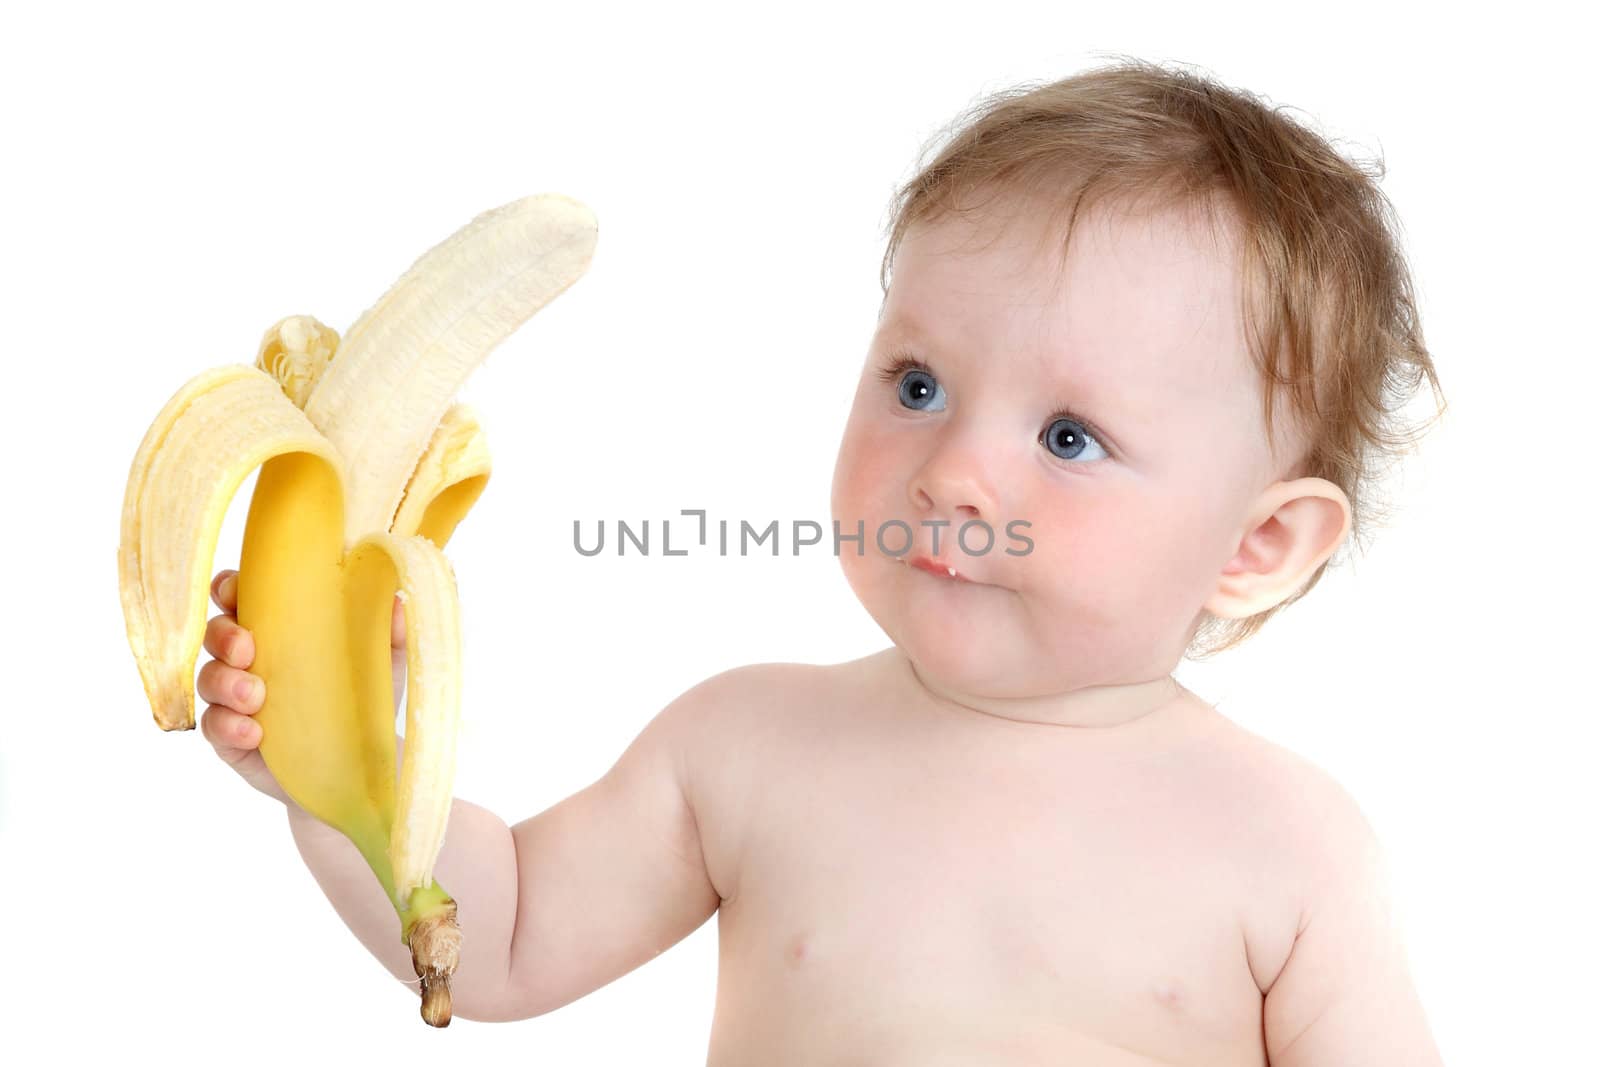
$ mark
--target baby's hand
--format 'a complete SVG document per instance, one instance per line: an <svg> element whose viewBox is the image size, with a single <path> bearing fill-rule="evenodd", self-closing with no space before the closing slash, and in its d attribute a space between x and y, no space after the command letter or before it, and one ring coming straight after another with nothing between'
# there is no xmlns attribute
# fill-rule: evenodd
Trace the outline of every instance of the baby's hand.
<svg viewBox="0 0 1600 1067"><path fill-rule="evenodd" d="M200 720L202 734L213 746L217 754L254 788L287 804L293 803L270 772L260 754L261 726L250 717L260 710L265 696L265 681L246 670L255 657L251 633L236 622L237 571L220 570L211 585L212 599L225 613L209 619L202 646L214 659L202 664L195 687L201 699L210 702ZM403 608L397 596L394 605L391 638L395 698L397 707L405 675Z"/></svg>

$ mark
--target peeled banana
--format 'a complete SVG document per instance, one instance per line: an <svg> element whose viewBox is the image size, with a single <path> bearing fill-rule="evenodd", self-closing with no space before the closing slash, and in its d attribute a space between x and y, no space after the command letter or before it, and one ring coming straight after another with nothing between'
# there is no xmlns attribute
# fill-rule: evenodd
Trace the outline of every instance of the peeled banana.
<svg viewBox="0 0 1600 1067"><path fill-rule="evenodd" d="M145 434L132 462L123 505L117 570L127 635L155 721L164 731L194 728L194 667L204 633L209 585L219 528L239 484L259 466L243 537L237 581L237 619L255 638L254 672L266 681L266 699L257 714L264 762L293 801L353 841L391 899L420 981L423 1019L437 1027L450 1021L449 979L460 959L456 903L431 876L450 813L459 720L460 630L455 574L441 549L485 488L491 464L475 412L452 396L491 349L587 272L597 237L597 220L583 203L546 193L488 210L422 255L342 337L310 315L285 317L266 331L253 364L230 364L198 374L174 393ZM397 783L390 636L393 601L402 600L407 637L406 738Z"/></svg>

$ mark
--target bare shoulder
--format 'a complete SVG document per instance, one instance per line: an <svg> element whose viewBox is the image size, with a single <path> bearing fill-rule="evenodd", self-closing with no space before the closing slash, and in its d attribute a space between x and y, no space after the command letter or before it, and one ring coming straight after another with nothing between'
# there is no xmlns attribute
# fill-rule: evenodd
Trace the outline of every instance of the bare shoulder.
<svg viewBox="0 0 1600 1067"><path fill-rule="evenodd" d="M822 665L787 662L762 662L734 667L709 677L684 693L677 700L693 712L684 716L694 722L685 730L692 756L716 757L737 740L749 742L780 728L791 715L816 706L840 681L840 674L849 664Z"/></svg>
<svg viewBox="0 0 1600 1067"><path fill-rule="evenodd" d="M1356 798L1331 773L1303 755L1241 727L1217 713L1220 734L1228 739L1225 758L1230 771L1243 777L1286 851L1299 864L1337 863L1351 858L1352 851L1366 848L1373 832Z"/></svg>
<svg viewBox="0 0 1600 1067"><path fill-rule="evenodd" d="M1263 996L1263 1035L1270 1062L1287 1065L1372 1062L1374 1035L1382 1035L1383 1062L1436 1065L1442 1063L1410 974L1401 933L1395 919L1389 861L1373 826L1354 795L1328 771L1302 755L1235 726L1237 747L1231 755L1262 811L1255 848L1269 850L1275 859L1262 858L1262 869L1273 871L1269 892L1245 918L1247 961Z"/></svg>
<svg viewBox="0 0 1600 1067"><path fill-rule="evenodd" d="M824 665L787 662L762 662L735 667L707 678L678 697L671 711L677 715L684 792L697 824L708 873L726 902L737 897L742 854L750 820L758 818L780 762L796 760L820 710L839 707L859 672L859 662Z"/></svg>
<svg viewBox="0 0 1600 1067"><path fill-rule="evenodd" d="M704 680L678 699L689 706L683 736L687 773L696 786L726 794L759 777L766 762L794 754L794 744L817 728L817 717L841 710L862 689L868 659L827 665L789 662L763 662L734 667Z"/></svg>
<svg viewBox="0 0 1600 1067"><path fill-rule="evenodd" d="M1382 884L1382 853L1376 834L1354 795L1328 771L1297 752L1250 731L1212 709L1204 736L1218 787L1226 791L1246 862L1257 876L1260 892L1245 911L1245 934L1251 968L1263 992L1278 976L1308 915L1322 899L1357 880L1374 886Z"/></svg>

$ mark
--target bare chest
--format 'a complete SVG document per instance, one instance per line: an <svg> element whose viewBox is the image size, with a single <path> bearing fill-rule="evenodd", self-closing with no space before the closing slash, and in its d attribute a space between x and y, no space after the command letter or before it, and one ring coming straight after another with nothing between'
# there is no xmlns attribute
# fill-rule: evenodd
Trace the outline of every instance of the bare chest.
<svg viewBox="0 0 1600 1067"><path fill-rule="evenodd" d="M852 742L836 736L794 746L740 818L738 891L719 913L721 962L711 1061L733 1063L759 1051L762 1061L787 1048L796 1063L1064 1062L1107 1065L1165 1063L1262 1064L1261 993L1251 972L1244 933L1248 911L1261 894L1248 856L1250 835L1227 798L1205 797L1193 772L1157 753L1111 751L1055 759L1006 744L953 751L938 743L878 747L869 731Z"/></svg>

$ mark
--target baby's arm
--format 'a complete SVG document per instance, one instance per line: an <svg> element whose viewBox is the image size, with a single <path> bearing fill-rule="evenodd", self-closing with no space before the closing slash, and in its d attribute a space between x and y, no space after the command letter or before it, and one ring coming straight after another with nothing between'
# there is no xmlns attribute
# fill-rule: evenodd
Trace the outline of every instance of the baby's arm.
<svg viewBox="0 0 1600 1067"><path fill-rule="evenodd" d="M1264 1028L1269 1064L1276 1067L1436 1067L1442 1063L1408 970L1402 939L1392 916L1387 870L1379 841L1353 799L1335 782L1319 773L1305 783L1320 799L1318 825L1324 833L1310 862L1299 928L1287 961L1265 994Z"/></svg>
<svg viewBox="0 0 1600 1067"><path fill-rule="evenodd" d="M463 939L460 964L452 980L453 1014L476 1021L510 1021L550 1012L624 975L690 934L717 910L721 900L706 871L685 775L686 739L712 706L730 700L744 672L735 669L707 680L678 697L651 720L608 772L586 788L511 828L488 810L456 798L434 873L458 903ZM416 987L409 950L399 942L393 910L351 842L291 804L289 818L301 854L341 918L396 978Z"/></svg>

